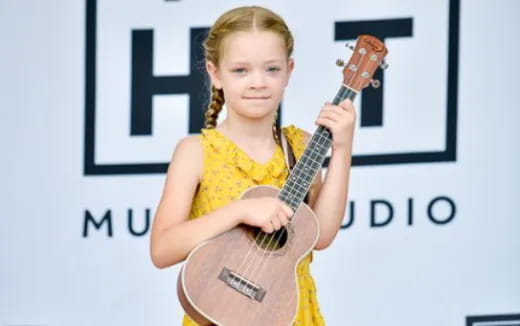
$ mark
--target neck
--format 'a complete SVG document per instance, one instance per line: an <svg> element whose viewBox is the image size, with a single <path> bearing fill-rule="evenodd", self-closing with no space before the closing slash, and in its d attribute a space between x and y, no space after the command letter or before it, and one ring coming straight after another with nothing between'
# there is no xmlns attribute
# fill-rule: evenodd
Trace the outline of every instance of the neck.
<svg viewBox="0 0 520 326"><path fill-rule="evenodd" d="M257 119L252 119L241 116L235 113L231 110L227 110L227 118L215 128L236 139L247 139L252 141L265 142L267 140L270 142L274 141L272 135L272 128L274 116L274 111L273 113Z"/></svg>

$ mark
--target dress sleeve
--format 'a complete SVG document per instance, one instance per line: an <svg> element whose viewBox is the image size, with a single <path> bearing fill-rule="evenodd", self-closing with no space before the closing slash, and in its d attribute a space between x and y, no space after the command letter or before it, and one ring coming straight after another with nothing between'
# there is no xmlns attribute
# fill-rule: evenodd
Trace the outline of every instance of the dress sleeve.
<svg viewBox="0 0 520 326"><path fill-rule="evenodd" d="M304 130L293 125L288 125L290 126L283 127L282 130L289 143L290 144L296 158L299 159L302 154L305 148L304 134Z"/></svg>

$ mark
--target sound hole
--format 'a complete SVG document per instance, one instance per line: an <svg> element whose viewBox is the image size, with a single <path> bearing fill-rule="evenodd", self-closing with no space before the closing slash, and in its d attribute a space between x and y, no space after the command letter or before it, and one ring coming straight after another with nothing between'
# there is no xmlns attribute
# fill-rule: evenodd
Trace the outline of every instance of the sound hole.
<svg viewBox="0 0 520 326"><path fill-rule="evenodd" d="M286 243L288 238L288 233L286 228L282 227L281 229L275 232L271 233L267 233L263 232L260 228L252 228L251 233L252 237L258 246L263 249L273 251L281 249Z"/></svg>

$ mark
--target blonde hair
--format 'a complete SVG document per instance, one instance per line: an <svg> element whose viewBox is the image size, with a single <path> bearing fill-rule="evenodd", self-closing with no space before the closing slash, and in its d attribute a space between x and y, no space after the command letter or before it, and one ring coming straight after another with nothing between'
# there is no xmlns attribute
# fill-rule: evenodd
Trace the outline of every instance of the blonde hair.
<svg viewBox="0 0 520 326"><path fill-rule="evenodd" d="M292 35L284 21L280 16L268 9L257 6L246 6L229 10L219 17L209 31L207 38L204 43L205 55L205 59L218 66L221 55L222 41L229 35L235 32L256 30L273 32L281 36L284 41L287 51L287 58L292 54L294 43ZM215 128L219 114L225 101L223 90L215 87L211 85L211 99L205 115L206 118L205 123L206 128ZM273 138L279 143L276 121L276 113L273 125Z"/></svg>

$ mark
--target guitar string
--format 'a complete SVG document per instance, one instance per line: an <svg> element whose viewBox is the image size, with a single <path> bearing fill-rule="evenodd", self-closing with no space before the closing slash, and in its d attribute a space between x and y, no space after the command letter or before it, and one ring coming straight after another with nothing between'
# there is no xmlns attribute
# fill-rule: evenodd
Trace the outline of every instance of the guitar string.
<svg viewBox="0 0 520 326"><path fill-rule="evenodd" d="M264 258L260 261L260 265L255 268L250 272L249 269L255 265L254 259L250 262L246 271L242 275L247 276L253 281L257 275L261 275L265 267L275 250L269 249L274 238L276 237L274 244L279 243L282 238L287 232L287 225L278 232L274 232L269 234L263 232L263 238L260 244L260 248L264 251L261 254L260 258ZM318 164L318 166L322 166L325 157L322 155L321 162L313 160L312 145L316 145L320 146L327 145L327 151L330 144L326 143L331 140L324 137L318 132L316 132L309 142L311 146L309 153L306 158L308 160ZM294 187L289 186L289 195L293 189L298 193L301 193L296 187L299 185L294 181ZM309 184L311 184L319 169L316 169L314 175L309 180ZM303 160L298 162L293 170L298 171L298 166L302 164ZM263 246L266 239L269 240L266 247ZM301 175L307 177L310 176L304 173L306 172L301 172ZM245 287L240 282L241 290ZM294 208L295 213L299 206ZM266 251L268 253L266 258L265 255ZM297 174L293 175L298 178ZM324 143L320 142L324 139ZM338 98L337 94L335 98ZM268 248L267 250L263 248ZM340 101L341 97L339 97Z"/></svg>
<svg viewBox="0 0 520 326"><path fill-rule="evenodd" d="M241 276L245 279L249 273L249 269L254 265L255 261L255 257L250 258L252 259L247 266L246 270L242 272L241 270L245 262L249 259L249 256L252 252L254 256L256 252L253 250L254 244L248 249L245 257L242 261L240 265L236 270L236 273ZM256 236L254 240L254 243L258 243L260 235L263 235L262 241L260 243L260 248L262 248L264 242L268 234L260 231ZM248 283L240 279L237 286L241 292ZM223 301L223 306L225 307L230 305ZM291 190L289 186L289 191L296 190L296 188L292 189ZM259 255L263 256L264 252ZM250 281L254 281L250 278L249 279Z"/></svg>
<svg viewBox="0 0 520 326"><path fill-rule="evenodd" d="M260 234L262 234L263 238L259 248L262 248L264 242L267 237L269 240L266 248L270 248L271 243L274 238L276 234L279 234L275 242L276 245L277 241L279 244L284 232L287 233L285 226L280 232L275 231L275 232L268 234L263 232L259 232L255 238L255 242L257 241ZM263 270L267 262L271 257L275 250L267 250L263 249L263 253L261 255L260 268L257 274L259 275ZM245 280L250 267L254 265L255 259L254 256L252 260L249 264L248 267L244 273L239 273ZM251 246L247 253L246 257L242 262L237 272L238 272L246 261L252 249L253 246ZM292 223L292 220L299 206L294 209L294 213L290 220L288 224ZM241 291L243 291L242 280L240 280L238 285L239 289L242 285ZM311 183L312 181L319 170L320 169L316 169L314 175L311 179ZM264 252L268 252L267 258L264 257ZM252 277L248 277L250 281L254 282ZM364 55L363 53L360 58L360 61ZM321 144L318 140L318 145L325 145ZM354 75L350 78L353 79ZM294 191L295 189L289 189ZM253 274L255 271L253 268ZM337 94L335 99L338 97ZM341 98L338 99L342 100ZM316 135L320 136L319 134ZM312 160L312 158L309 159ZM261 258L263 257L263 260Z"/></svg>
<svg viewBox="0 0 520 326"><path fill-rule="evenodd" d="M269 250L268 256L266 258L264 257L263 261L260 266L259 271L255 274L251 274L251 279L255 279L253 277L257 275L261 275L261 273L265 267L265 266L275 251L276 250ZM343 88L343 86L335 97L334 100L340 100L335 104L338 104L344 99L348 96L349 92L345 93L345 97L338 96L338 94L342 93L341 91ZM284 232L288 233L287 232L285 228L283 228L281 233L280 231L279 234L275 242L275 244L280 241L282 236ZM274 233L269 237L269 241L267 247L267 248L271 248L270 247L271 242L275 235L275 233ZM321 137L322 136L318 133L320 132L315 132L309 143L311 144L315 134L317 138ZM319 169L316 169L314 174L310 180L311 184L313 180L317 173L318 173ZM358 62L357 63L359 68L359 63L363 58L364 54L362 52L361 55ZM321 167L325 156L324 154L321 159L322 162L317 162ZM351 78L347 84L351 84L354 77L354 73L351 77ZM320 140L316 141L319 145L324 145L319 142L319 141ZM327 144L327 149L328 151L328 146L331 144ZM298 208L299 207L297 207L294 212L295 213ZM312 160L312 157L309 158ZM312 151L312 147L310 150ZM331 131L326 130L329 132ZM304 153L305 155L305 150ZM308 154L311 155L313 154Z"/></svg>
<svg viewBox="0 0 520 326"><path fill-rule="evenodd" d="M357 92L352 91L354 90L347 89L347 92L345 98L349 96L349 91L353 92L350 94L353 95L351 99L353 100L354 96L357 95ZM260 269L260 273L265 265L265 263L269 260L264 258L264 265L263 263ZM281 236L282 236L284 230L286 229L282 229L282 233L280 233L280 235L277 239L277 241L279 241ZM268 249L270 244L270 243L274 235L275 234L271 235L271 238L268 244ZM268 257L268 258L272 255L272 251L271 251ZM255 242L257 237L258 239L258 234L256 238L255 237ZM296 212L297 208L293 211ZM317 171L320 169L317 169L316 172L317 174ZM266 239L263 239L262 242L263 244L263 241ZM315 178L313 177L311 180L312 180ZM335 99L338 97L337 95ZM280 192L280 196L282 195ZM292 222L292 218L291 216L291 220ZM340 100L342 100L341 97ZM353 76L352 77L353 79ZM265 234L264 235L265 237ZM265 253L265 250L264 251Z"/></svg>
<svg viewBox="0 0 520 326"><path fill-rule="evenodd" d="M245 278L249 273L249 269L253 267L255 271L254 265L255 261L255 257L252 257L250 262L249 262L245 271L241 271L244 264L248 260L251 253L255 254L255 251L253 249L254 245L249 248L246 254L246 256L242 261L238 269L236 270L237 274L241 275ZM262 238L260 242L259 247L263 249L265 240L269 239L267 247L268 249L270 245L274 236L274 232L269 234L264 232L260 231L257 235L254 240L255 243L258 244L260 235ZM297 183L293 183L293 188L290 185L286 188L290 194L294 190L298 193ZM240 280L237 286L242 291L247 283ZM262 258L267 250L264 249L260 254L260 258ZM283 232L286 229L282 229L282 233L280 234L277 241L283 236ZM262 259L259 263L262 264ZM265 262L265 257L263 261ZM296 209L293 210L296 211Z"/></svg>
<svg viewBox="0 0 520 326"><path fill-rule="evenodd" d="M241 279L247 279L252 282L255 283L253 279L247 276L249 272L249 268L253 266L255 261L255 257L256 251L252 250L254 247L254 243L248 250L246 256L242 261L241 265L237 268L236 273L242 278L239 279L237 287L239 291L244 291L244 288L247 283ZM233 305L230 305L229 302L231 299L231 297L228 297L227 302L225 299L222 303L223 309L224 309L223 313L229 311L229 307L233 308ZM250 263L247 266L246 271L240 272L242 267L249 257L250 253L254 253ZM264 235L268 234L260 231L255 238L255 243L257 243L259 237L262 232ZM259 247L262 248L263 243L265 240L265 236ZM260 256L263 256L263 253L260 253Z"/></svg>
<svg viewBox="0 0 520 326"><path fill-rule="evenodd" d="M260 232L255 239L255 241L258 245L257 239L258 241L258 236L262 235L262 238L259 247L264 251L260 253L260 258L265 258L259 262L262 267L262 262L266 262L265 253L271 250L266 250L263 248L269 248L276 233L279 233L278 240L283 236L284 229L280 232L274 232L270 233ZM253 257L253 260L249 264L245 272L240 274L245 276L250 274L249 271L250 268L253 267L253 272L256 270L253 266L255 262ZM298 184L297 183L293 183L294 186L292 188L290 185L286 188L290 194L292 190L295 190L297 194L299 192L297 188ZM266 239L269 239L268 243L266 247L264 247L264 243ZM243 290L242 282L240 282L238 286L242 286L241 290ZM294 208L294 212L296 211L298 207ZM280 192L279 197L280 198L282 194ZM252 280L255 278L249 278ZM299 171L295 168L294 170Z"/></svg>
<svg viewBox="0 0 520 326"><path fill-rule="evenodd" d="M257 271L253 271L251 276L253 279L258 277L263 273L267 263L270 259L276 250L272 249L268 250L268 254L261 263ZM292 222L293 218L291 218L291 222L288 225L281 229L274 243L274 247L278 245L276 244L280 244L284 234L287 234L287 242L289 235L287 229ZM309 184L311 184L321 167L316 169L313 175L311 176ZM267 248L270 248L271 242L275 236L274 232L268 243ZM302 200L299 200L300 204L295 208L294 213L295 214L301 204ZM323 161L322 158L320 166L322 165ZM319 161L315 163L320 163Z"/></svg>

